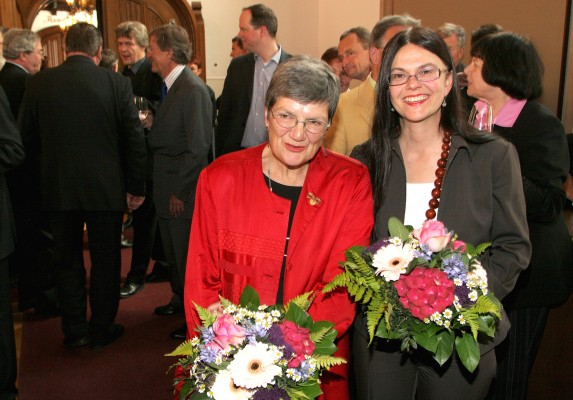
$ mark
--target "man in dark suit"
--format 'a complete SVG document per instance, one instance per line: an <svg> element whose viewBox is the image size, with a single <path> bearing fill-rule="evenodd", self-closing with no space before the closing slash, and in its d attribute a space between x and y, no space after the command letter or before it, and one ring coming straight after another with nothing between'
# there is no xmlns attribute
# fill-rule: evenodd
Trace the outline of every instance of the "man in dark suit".
<svg viewBox="0 0 573 400"><path fill-rule="evenodd" d="M118 53L123 64L122 75L129 77L131 81L134 95L143 97L148 100L152 110L142 122L146 135L153 122L153 111L156 111L160 98L162 78L151 70L151 63L146 57L146 50L149 44L147 28L139 21L126 21L119 24L115 29L117 39ZM152 197L151 160L152 155L148 154L148 172L146 186L146 197L144 203L132 213L133 240L131 266L124 285L120 291L120 298L128 298L139 292L144 286L145 275L152 255L154 240L160 240L156 233L157 221L155 208ZM156 262L153 273L159 275L163 269L163 275L168 276L167 266L160 266L166 261L162 251L154 256Z"/></svg>
<svg viewBox="0 0 573 400"><path fill-rule="evenodd" d="M34 306L38 314L52 313L57 310L57 302L50 262L52 242L50 231L40 212L39 195L39 185L36 174L29 160L5 174L11 198L18 240L14 254L10 258L10 267L12 274L18 277L18 288L19 310L25 310ZM40 37L30 30L13 28L6 33L4 39L4 54L7 61L0 73L0 84L6 93L14 119L18 119L18 113L25 89L27 79L40 70L44 55Z"/></svg>
<svg viewBox="0 0 573 400"><path fill-rule="evenodd" d="M152 64L152 70L163 78L165 95L157 111L148 139L148 144L153 154L153 196L159 220L159 226L166 256L169 266L174 268L171 275L172 298L168 304L156 308L155 313L161 315L170 315L183 310L183 288L191 221L194 206L195 192L199 174L208 162L208 154L211 141L212 117L212 103L205 83L186 66L190 59L192 51L187 32L181 27L169 24L157 28L151 32L148 56ZM177 338L185 337L186 327L182 327L172 334Z"/></svg>
<svg viewBox="0 0 573 400"><path fill-rule="evenodd" d="M29 79L18 120L24 142L31 157L39 157L41 176L41 197L43 209L49 213L54 239L54 258L62 316L65 347L78 347L90 343L95 350L116 341L123 333L123 326L115 323L119 302L121 263L120 241L123 215L127 200L127 207L134 210L143 202L146 162L145 143L129 80L107 69L98 67L103 42L101 34L93 25L78 22L68 30L65 41L67 58L61 66L41 71ZM90 294L91 318L88 323L86 316L87 301L86 276L82 252L84 223L88 233L91 262L90 281Z"/></svg>
<svg viewBox="0 0 573 400"><path fill-rule="evenodd" d="M17 391L16 387L17 367L13 320L12 314L11 293L9 274L8 257L15 249L15 230L11 210L10 199L4 177L4 173L21 163L24 159L24 149L22 145L20 136L16 128L4 91L0 87L0 400L11 400L16 399Z"/></svg>
<svg viewBox="0 0 573 400"><path fill-rule="evenodd" d="M230 152L257 145L268 140L264 119L264 102L267 89L271 78L279 63L292 57L277 44L276 37L278 25L276 16L271 9L261 4L257 4L243 9L239 19L239 36L243 43L244 48L251 53L235 58L230 63L225 81L223 90L218 103L219 108L215 138L216 157Z"/></svg>

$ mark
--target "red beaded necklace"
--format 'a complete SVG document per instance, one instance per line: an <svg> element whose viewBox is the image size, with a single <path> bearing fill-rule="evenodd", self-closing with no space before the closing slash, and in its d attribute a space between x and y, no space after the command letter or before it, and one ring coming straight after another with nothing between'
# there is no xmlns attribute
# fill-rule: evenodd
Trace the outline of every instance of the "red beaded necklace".
<svg viewBox="0 0 573 400"><path fill-rule="evenodd" d="M442 150L440 159L438 159L437 164L438 167L435 172L436 178L434 182L434 188L431 193L432 197L429 202L429 206L430 208L426 211L425 215L428 220L434 219L436 216L436 210L439 206L439 199L441 195L441 190L443 182L443 178L445 174L445 168L447 164L447 159L449 154L451 139L451 134L447 132L444 132L442 143Z"/></svg>

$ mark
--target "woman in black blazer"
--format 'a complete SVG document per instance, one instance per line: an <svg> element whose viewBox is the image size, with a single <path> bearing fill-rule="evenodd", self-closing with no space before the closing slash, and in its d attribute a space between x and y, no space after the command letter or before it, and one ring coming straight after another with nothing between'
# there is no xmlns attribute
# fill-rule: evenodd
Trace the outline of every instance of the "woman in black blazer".
<svg viewBox="0 0 573 400"><path fill-rule="evenodd" d="M471 50L472 60L465 70L468 77L468 94L490 104L493 111L493 130L515 145L519 155L522 174L532 252L531 262L527 270L521 274L514 290L503 302L510 319L512 327L505 343L497 348L498 368L496 383L491 398L500 399L525 399L528 376L541 340L550 307L564 302L570 294L573 271L573 247L562 213L566 197L562 187L569 168L569 154L564 129L560 121L546 108L533 100L541 96L543 65L536 50L529 40L510 32L503 32L485 37L473 45Z"/></svg>

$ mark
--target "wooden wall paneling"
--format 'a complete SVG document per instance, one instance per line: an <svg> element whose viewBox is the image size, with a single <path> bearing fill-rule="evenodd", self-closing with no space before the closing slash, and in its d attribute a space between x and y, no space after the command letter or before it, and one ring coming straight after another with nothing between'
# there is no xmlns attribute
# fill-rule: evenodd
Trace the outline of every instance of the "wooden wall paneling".
<svg viewBox="0 0 573 400"><path fill-rule="evenodd" d="M22 17L18 9L18 5L16 0L2 0L0 3L0 25L11 28L22 28Z"/></svg>
<svg viewBox="0 0 573 400"><path fill-rule="evenodd" d="M59 27L53 26L37 32L40 35L48 67L54 67L60 65L65 60L65 35Z"/></svg>

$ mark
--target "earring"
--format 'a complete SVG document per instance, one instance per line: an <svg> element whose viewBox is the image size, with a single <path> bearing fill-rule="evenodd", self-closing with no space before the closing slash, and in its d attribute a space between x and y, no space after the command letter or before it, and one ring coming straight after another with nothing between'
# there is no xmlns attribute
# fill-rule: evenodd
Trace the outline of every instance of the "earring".
<svg viewBox="0 0 573 400"><path fill-rule="evenodd" d="M396 110L392 107L391 106L391 111L393 112Z"/></svg>
<svg viewBox="0 0 573 400"><path fill-rule="evenodd" d="M442 107L446 107L447 104L446 99L445 97L442 103Z"/></svg>

